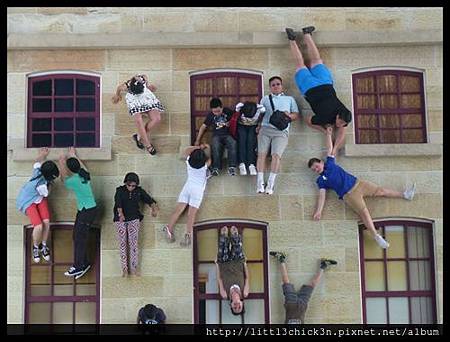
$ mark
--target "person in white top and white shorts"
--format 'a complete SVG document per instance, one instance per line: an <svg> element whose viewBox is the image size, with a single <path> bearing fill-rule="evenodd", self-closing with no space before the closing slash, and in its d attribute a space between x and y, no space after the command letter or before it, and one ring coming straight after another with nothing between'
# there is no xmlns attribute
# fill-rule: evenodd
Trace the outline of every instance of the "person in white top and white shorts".
<svg viewBox="0 0 450 342"><path fill-rule="evenodd" d="M186 247L190 246L193 226L198 209L199 209L203 199L204 191L206 187L208 167L211 163L210 152L210 147L206 143L199 146L189 146L185 151L184 155L186 158L187 173L188 177L178 198L178 202L177 206L172 214L168 224L163 227L163 229L169 242L174 242L175 238L173 230L174 226L188 205L188 216L184 240L180 242L180 245Z"/></svg>

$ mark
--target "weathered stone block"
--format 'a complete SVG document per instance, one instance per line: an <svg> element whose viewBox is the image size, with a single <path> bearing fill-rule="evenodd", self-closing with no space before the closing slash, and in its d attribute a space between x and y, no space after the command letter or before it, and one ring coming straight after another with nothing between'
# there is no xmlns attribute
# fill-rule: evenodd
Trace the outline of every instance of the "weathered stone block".
<svg viewBox="0 0 450 342"><path fill-rule="evenodd" d="M356 222L352 221L326 221L328 222L322 222L323 244L327 246L335 246L352 247L357 248L358 244L358 226Z"/></svg>
<svg viewBox="0 0 450 342"><path fill-rule="evenodd" d="M38 14L48 15L70 14L68 13L82 15L88 14L87 9L87 7L37 7L36 9Z"/></svg>
<svg viewBox="0 0 450 342"><path fill-rule="evenodd" d="M271 249L301 246L306 246L312 243L316 244L320 246L322 243L322 229L319 222L293 221L285 221L281 222L270 222L268 232L268 243Z"/></svg>
<svg viewBox="0 0 450 342"><path fill-rule="evenodd" d="M163 289L163 277L159 276L143 276L139 277L131 277L127 278L117 277L103 277L102 282L102 293L104 299L111 298L119 298L142 297L152 298L154 296L161 296Z"/></svg>
<svg viewBox="0 0 450 342"><path fill-rule="evenodd" d="M159 70L171 70L171 49L127 49L125 50L107 50L107 57L106 70L117 70L121 71L126 70L148 70L150 64L152 71Z"/></svg>
<svg viewBox="0 0 450 342"><path fill-rule="evenodd" d="M321 220L339 220L344 219L344 202L338 199L336 194L330 192L332 191L327 191L326 201L324 208L322 212ZM312 196L307 195L303 196L304 204L304 220L312 220L313 215L316 209L317 196Z"/></svg>
<svg viewBox="0 0 450 342"><path fill-rule="evenodd" d="M185 113L180 114L174 113L170 113L170 130L171 134L176 135L186 135L190 137L191 133L191 118L189 114Z"/></svg>
<svg viewBox="0 0 450 342"><path fill-rule="evenodd" d="M190 112L190 96L188 92L173 92L175 91L168 92L164 92L160 91L157 95L161 102L165 107L167 112L172 113L183 113Z"/></svg>
<svg viewBox="0 0 450 342"><path fill-rule="evenodd" d="M304 206L304 201L302 196L296 195L280 195L279 200L281 219L284 220L303 220L304 218L303 210Z"/></svg>

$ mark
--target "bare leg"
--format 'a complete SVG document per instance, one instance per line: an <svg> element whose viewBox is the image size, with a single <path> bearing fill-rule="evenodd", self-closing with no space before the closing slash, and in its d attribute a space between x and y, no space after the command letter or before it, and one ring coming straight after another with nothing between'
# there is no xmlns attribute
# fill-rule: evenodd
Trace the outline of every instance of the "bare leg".
<svg viewBox="0 0 450 342"><path fill-rule="evenodd" d="M376 191L375 196L380 197L399 198L404 198L404 196L402 192L400 192L393 190L385 188L381 188L381 187Z"/></svg>
<svg viewBox="0 0 450 342"><path fill-rule="evenodd" d="M366 207L360 215L359 215L365 226L369 231L371 235L375 238L375 237L378 233L375 228L374 224L368 209Z"/></svg>
<svg viewBox="0 0 450 342"><path fill-rule="evenodd" d="M296 62L296 66L297 70L305 66L304 60L300 50L296 42L295 41L291 41L289 42L290 44L291 52Z"/></svg>
<svg viewBox="0 0 450 342"><path fill-rule="evenodd" d="M42 240L42 224L36 226L34 226L32 234L33 242L35 246L39 246Z"/></svg>
<svg viewBox="0 0 450 342"><path fill-rule="evenodd" d="M148 138L141 113L137 113L133 115L133 117L137 127L139 136L145 147L149 146L150 144L149 138Z"/></svg>
<svg viewBox="0 0 450 342"><path fill-rule="evenodd" d="M279 171L280 166L281 162L280 159L281 157L279 155L275 154L272 155L271 168L271 172L274 173L278 173Z"/></svg>
<svg viewBox="0 0 450 342"><path fill-rule="evenodd" d="M188 214L187 223L186 227L186 231L188 234L192 234L193 230L193 226L195 221L196 213L197 215L198 208L197 208L190 206L189 205Z"/></svg>
<svg viewBox="0 0 450 342"><path fill-rule="evenodd" d="M305 121L308 126L319 131L323 133L326 133L326 129L325 129L321 126L320 125L316 125L312 124L311 120L312 116L308 115L309 116L305 116Z"/></svg>
<svg viewBox="0 0 450 342"><path fill-rule="evenodd" d="M257 164L257 171L260 172L264 173L265 171L266 154L264 153L258 153Z"/></svg>
<svg viewBox="0 0 450 342"><path fill-rule="evenodd" d="M188 204L184 203L179 202L176 207L169 221L168 228L172 233L173 231L173 227L178 220L181 215L185 209L187 205Z"/></svg>
<svg viewBox="0 0 450 342"><path fill-rule="evenodd" d="M289 283L289 280L287 270L286 264L287 263L284 262L280 263L280 268L282 277L282 281L284 285L285 284Z"/></svg>
<svg viewBox="0 0 450 342"><path fill-rule="evenodd" d="M308 54L310 58L310 68L311 68L318 64L322 64L323 62L321 58L320 54L312 38L311 34L304 34L303 38L305 43L307 46Z"/></svg>
<svg viewBox="0 0 450 342"><path fill-rule="evenodd" d="M342 147L345 141L345 135L346 127L338 127L340 128L336 128L336 137L332 153L332 155L336 155L338 150Z"/></svg>
<svg viewBox="0 0 450 342"><path fill-rule="evenodd" d="M322 271L324 270L319 268L319 270L317 272L310 281L308 285L309 285L314 288L315 287L318 285L320 281L324 271Z"/></svg>
<svg viewBox="0 0 450 342"><path fill-rule="evenodd" d="M50 228L50 224L49 220L46 219L44 220L43 221L42 237L42 241L48 241L48 239Z"/></svg>
<svg viewBox="0 0 450 342"><path fill-rule="evenodd" d="M158 110L154 109L149 112L148 112L150 120L146 123L145 128L147 132L149 132L157 125L161 122L161 112Z"/></svg>

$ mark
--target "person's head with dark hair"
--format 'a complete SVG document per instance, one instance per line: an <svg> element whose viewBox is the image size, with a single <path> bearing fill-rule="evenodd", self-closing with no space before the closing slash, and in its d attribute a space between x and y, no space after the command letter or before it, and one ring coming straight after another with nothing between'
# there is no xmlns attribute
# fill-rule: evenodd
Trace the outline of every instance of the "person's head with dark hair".
<svg viewBox="0 0 450 342"><path fill-rule="evenodd" d="M283 89L282 80L280 76L274 76L269 79L270 91L272 93L277 95L278 94L282 93Z"/></svg>
<svg viewBox="0 0 450 342"><path fill-rule="evenodd" d="M135 95L143 93L144 89L145 80L141 77L135 76L131 78L129 85L130 92Z"/></svg>
<svg viewBox="0 0 450 342"><path fill-rule="evenodd" d="M141 317L140 318L141 322L145 324L158 324L165 323L166 317L162 309L159 308L152 304L147 304L141 309L142 313Z"/></svg>
<svg viewBox="0 0 450 342"><path fill-rule="evenodd" d="M46 161L40 166L40 171L42 175L48 183L52 182L52 181L58 177L59 177L59 170L56 164L52 161Z"/></svg>
<svg viewBox="0 0 450 342"><path fill-rule="evenodd" d="M125 185L127 188L127 190L131 192L133 190L137 187L139 186L139 177L136 173L132 172L130 172L126 174L124 180Z"/></svg>
<svg viewBox="0 0 450 342"><path fill-rule="evenodd" d="M308 162L308 168L317 173L320 174L323 172L324 168L324 163L321 159L315 158L311 158Z"/></svg>
<svg viewBox="0 0 450 342"><path fill-rule="evenodd" d="M230 309L232 314L236 316L245 314L245 309L243 300L239 301L241 302L234 302L230 301Z"/></svg>
<svg viewBox="0 0 450 342"><path fill-rule="evenodd" d="M81 168L81 164L77 158L71 157L66 160L66 164L68 169L73 173L75 173L79 175L83 179L82 183L88 183L86 182L90 180L90 174L85 169Z"/></svg>
<svg viewBox="0 0 450 342"><path fill-rule="evenodd" d="M246 101L248 102L245 102L240 110L240 111L245 117L250 118L254 117L257 111L257 104L254 102Z"/></svg>
<svg viewBox="0 0 450 342"><path fill-rule="evenodd" d="M189 161L188 162L189 164L192 168L199 169L206 165L205 164L208 158L204 150L200 148L193 151L192 151L189 157Z"/></svg>
<svg viewBox="0 0 450 342"><path fill-rule="evenodd" d="M212 98L210 102L210 108L212 113L217 116L222 114L223 112L223 106L222 101L218 98Z"/></svg>
<svg viewBox="0 0 450 342"><path fill-rule="evenodd" d="M346 108L345 106L341 106L338 110L338 112L336 118L336 127L345 127L350 123L352 119L352 115L351 111Z"/></svg>

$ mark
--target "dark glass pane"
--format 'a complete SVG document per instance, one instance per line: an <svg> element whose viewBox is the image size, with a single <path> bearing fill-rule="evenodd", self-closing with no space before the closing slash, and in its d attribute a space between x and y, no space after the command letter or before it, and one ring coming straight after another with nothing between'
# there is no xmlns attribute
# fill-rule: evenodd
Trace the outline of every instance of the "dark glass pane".
<svg viewBox="0 0 450 342"><path fill-rule="evenodd" d="M95 119L93 118L77 118L76 121L76 129L80 131L95 131Z"/></svg>
<svg viewBox="0 0 450 342"><path fill-rule="evenodd" d="M70 99L55 99L55 112L73 112L73 99L69 98Z"/></svg>
<svg viewBox="0 0 450 342"><path fill-rule="evenodd" d="M76 135L76 146L79 147L91 147L95 146L95 133L79 133L77 134Z"/></svg>
<svg viewBox="0 0 450 342"><path fill-rule="evenodd" d="M47 147L51 146L51 134L33 134L32 137L32 147Z"/></svg>
<svg viewBox="0 0 450 342"><path fill-rule="evenodd" d="M79 95L95 95L95 82L87 80L83 80L77 79L76 82L76 94Z"/></svg>
<svg viewBox="0 0 450 342"><path fill-rule="evenodd" d="M43 119L33 119L32 122L32 131L51 131L52 128L51 123L51 118L47 118Z"/></svg>
<svg viewBox="0 0 450 342"><path fill-rule="evenodd" d="M52 106L51 99L33 99L32 102L32 111L35 112L51 112L52 110Z"/></svg>
<svg viewBox="0 0 450 342"><path fill-rule="evenodd" d="M72 131L73 129L73 119L71 118L63 118L59 119L55 119L54 126L56 131Z"/></svg>
<svg viewBox="0 0 450 342"><path fill-rule="evenodd" d="M63 134L55 134L55 147L64 147L73 146L73 134L69 133L65 133Z"/></svg>
<svg viewBox="0 0 450 342"><path fill-rule="evenodd" d="M44 81L34 82L33 85L32 95L35 96L51 96L52 94L52 81L50 80L46 80Z"/></svg>
<svg viewBox="0 0 450 342"><path fill-rule="evenodd" d="M77 98L76 103L76 108L77 112L94 112L95 110L95 99L93 98Z"/></svg>
<svg viewBox="0 0 450 342"><path fill-rule="evenodd" d="M73 79L55 79L55 95L73 95Z"/></svg>

